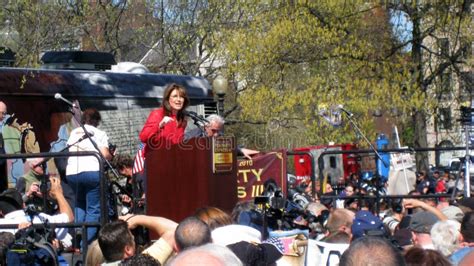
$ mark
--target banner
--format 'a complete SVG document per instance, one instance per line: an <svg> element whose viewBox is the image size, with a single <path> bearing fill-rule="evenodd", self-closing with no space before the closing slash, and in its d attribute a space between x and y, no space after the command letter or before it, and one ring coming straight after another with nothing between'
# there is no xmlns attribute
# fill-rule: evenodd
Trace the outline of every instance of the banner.
<svg viewBox="0 0 474 266"><path fill-rule="evenodd" d="M286 178L287 174L286 169L287 158L286 154L286 150L278 150L261 155L256 157L251 160L238 160L237 165L238 165L237 178L238 201L245 201L250 200L257 196L260 196L264 190L264 182L270 179L275 180L279 187L281 187L283 192L286 193Z"/></svg>

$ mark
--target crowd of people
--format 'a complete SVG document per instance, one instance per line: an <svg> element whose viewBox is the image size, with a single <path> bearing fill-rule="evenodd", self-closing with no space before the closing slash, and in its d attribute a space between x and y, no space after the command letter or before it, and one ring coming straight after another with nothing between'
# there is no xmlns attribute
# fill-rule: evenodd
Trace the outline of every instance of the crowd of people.
<svg viewBox="0 0 474 266"><path fill-rule="evenodd" d="M318 185L314 195L310 189L300 191L304 201L286 200L285 207L273 208L270 203L270 213L261 203L239 202L231 213L212 206L204 206L181 221L173 221L165 217L143 215L144 204L147 191L145 178L137 181L132 157L112 152L106 132L98 128L101 118L97 109L89 108L82 113L82 126L72 130L67 143L69 152L95 151L101 159L111 161L113 166L126 179L118 185L118 199L121 210L111 205L105 211L100 204L102 170L96 156L69 156L64 175L48 175L44 158L31 158L26 161L29 169L18 181L15 188L9 188L0 194L0 224L4 226L0 234L0 260L21 262L22 254L11 251L23 234L30 234L34 224L83 222L98 223L102 213L107 212L111 221L99 227L91 226L77 238L76 230L61 227L43 228L41 232L49 235L44 241L56 251L88 252L84 265L221 265L339 265L473 265L474 259L474 200L470 198L454 201L436 195L464 189L449 176L449 172L442 175L436 170L430 176L425 172L417 172L417 185L410 195L434 195L430 198L416 199L390 199L364 197L372 193L356 174L336 186L329 184ZM188 121L185 110L189 104L186 90L182 85L171 84L164 91L162 106L151 112L139 135L146 165L146 155L150 150L169 146L194 137L217 136L221 133L224 121L218 114L207 117L208 122L202 128L186 131ZM154 237L153 241L137 241L136 228L146 228ZM238 147L240 154L250 159L260 151ZM0 101L0 119L6 112L6 105ZM51 256L42 256L44 265L51 263ZM41 187L49 183L50 187Z"/></svg>

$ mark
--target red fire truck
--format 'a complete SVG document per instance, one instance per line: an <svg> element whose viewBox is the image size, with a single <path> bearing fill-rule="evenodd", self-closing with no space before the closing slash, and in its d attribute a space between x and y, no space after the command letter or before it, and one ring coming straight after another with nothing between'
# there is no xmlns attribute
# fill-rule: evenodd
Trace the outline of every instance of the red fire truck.
<svg viewBox="0 0 474 266"><path fill-rule="evenodd" d="M357 145L353 144L334 144L332 145L323 145L304 147L294 149L295 152L309 152L312 156L314 169L311 169L311 156L307 155L295 155L294 160L295 174L298 181L310 179L311 174L314 173L318 181L320 170L318 164L318 160L321 154L326 151L336 151L353 150L357 149ZM328 177L328 182L335 184L342 178L347 179L352 173L356 173L359 171L360 167L356 156L349 154L328 154L323 157L324 162L323 175Z"/></svg>

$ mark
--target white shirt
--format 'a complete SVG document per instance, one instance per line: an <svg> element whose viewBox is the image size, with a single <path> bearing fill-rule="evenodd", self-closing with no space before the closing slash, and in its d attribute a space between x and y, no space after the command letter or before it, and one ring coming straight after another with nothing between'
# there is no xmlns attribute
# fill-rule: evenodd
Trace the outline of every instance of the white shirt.
<svg viewBox="0 0 474 266"><path fill-rule="evenodd" d="M68 158L68 163L66 169L66 175L71 175L89 171L99 171L99 163L97 158L93 156L72 156ZM82 128L78 127L71 131L70 136L67 142L68 145L75 144L69 148L69 151L72 152L89 151L98 152L94 147L90 139L85 139L77 143L76 143L80 138L84 136L84 132ZM96 143L99 148L108 148L108 138L107 134L103 131L96 128L90 125L85 125L86 130L92 135L92 138Z"/></svg>
<svg viewBox="0 0 474 266"><path fill-rule="evenodd" d="M49 215L44 213L40 213L33 217L33 224L40 224L46 221L50 223L66 223L70 222L67 214L63 213L58 214L54 215ZM5 217L0 219L0 224L4 225L7 224L19 224L25 222L31 222L29 216L22 210L18 210L9 213L5 215ZM66 247L72 245L71 241L72 237L68 233L68 228L59 228L59 227L55 229L56 237L59 240L63 242ZM18 229L0 229L0 232L9 232L15 234Z"/></svg>

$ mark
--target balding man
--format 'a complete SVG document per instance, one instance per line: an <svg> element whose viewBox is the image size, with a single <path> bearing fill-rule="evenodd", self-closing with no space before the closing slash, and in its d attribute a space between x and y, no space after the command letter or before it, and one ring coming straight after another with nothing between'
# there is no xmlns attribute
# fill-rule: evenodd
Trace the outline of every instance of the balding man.
<svg viewBox="0 0 474 266"><path fill-rule="evenodd" d="M1 101L0 102L0 122L1 124L6 116L7 112L7 107L5 103Z"/></svg>

